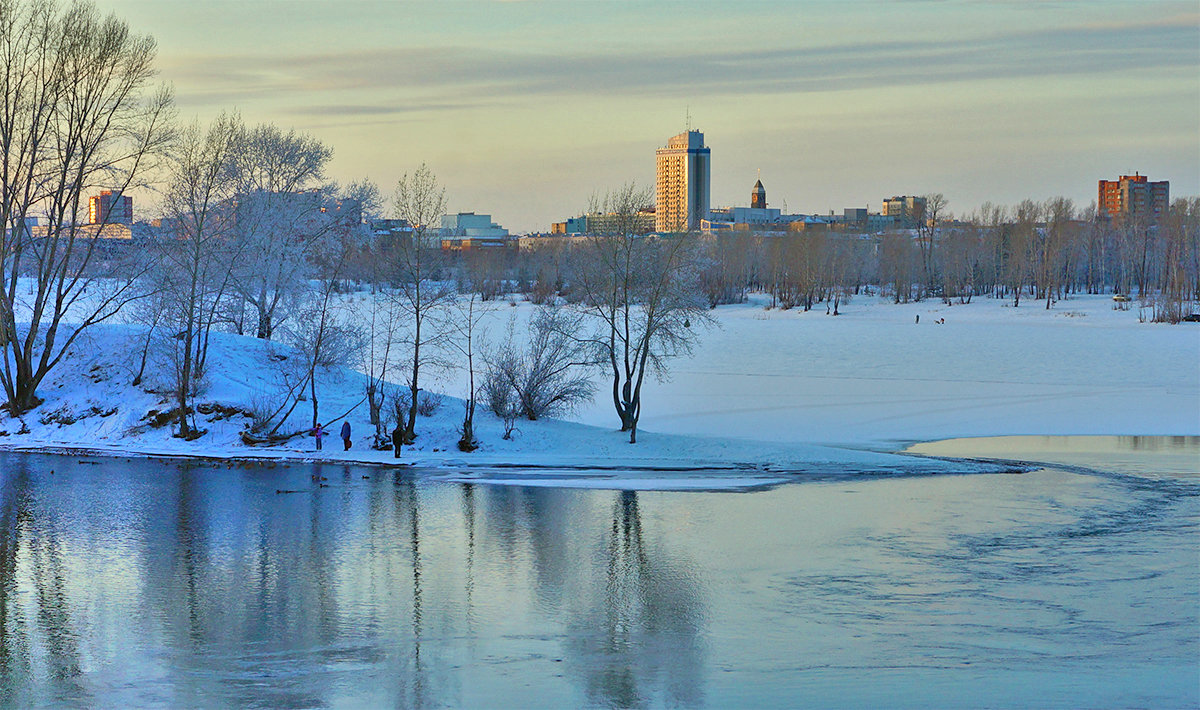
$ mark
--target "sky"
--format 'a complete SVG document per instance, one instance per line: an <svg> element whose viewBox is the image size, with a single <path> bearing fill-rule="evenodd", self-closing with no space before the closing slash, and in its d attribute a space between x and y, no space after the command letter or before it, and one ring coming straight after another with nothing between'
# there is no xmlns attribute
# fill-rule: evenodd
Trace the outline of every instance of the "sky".
<svg viewBox="0 0 1200 710"><path fill-rule="evenodd" d="M751 187L761 176L771 207L817 214L865 205L877 212L886 196L942 192L954 214L966 216L985 201L1006 203L1064 195L1085 206L1095 199L1097 180L1135 172L1171 181L1171 197L1200 194L1200 6L1197 2L1002 0L943 0L740 2L670 2L603 0L384 2L361 0L95 0L158 41L160 78L174 86L181 119L208 121L223 110L237 111L247 123L268 122L310 133L334 149L329 177L345 182L370 177L389 195L400 176L425 162L446 186L449 211L485 212L513 232L540 231L585 209L591 196L632 181L653 186L656 149L689 125L704 132L712 154L712 206L748 205Z"/></svg>

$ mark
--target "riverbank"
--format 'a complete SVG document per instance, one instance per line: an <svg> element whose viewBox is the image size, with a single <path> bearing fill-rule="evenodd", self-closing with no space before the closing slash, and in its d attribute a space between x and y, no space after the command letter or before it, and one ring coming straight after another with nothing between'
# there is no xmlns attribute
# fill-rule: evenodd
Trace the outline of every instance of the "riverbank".
<svg viewBox="0 0 1200 710"><path fill-rule="evenodd" d="M763 295L714 311L719 327L702 335L694 358L673 361L670 381L647 383L638 445L613 428L615 417L603 394L565 420L519 421L511 439L504 440L502 423L480 406L475 417L480 449L468 454L456 449L464 402L448 395L430 416L418 418L416 444L403 452L402 462L441 472L523 468L532 471L701 469L760 474L798 471L820 476L846 470L887 473L947 472L947 463L892 454L913 441L1007 434L1200 434L1200 369L1200 328L1141 322L1137 310L1121 311L1106 296L1078 296L1046 310L1041 303L1012 308L1007 301L977 298L970 304L893 304L877 297L858 297L843 305L842 315L768 309ZM318 381L319 418L331 432L318 458L311 437L299 437L282 446L248 446L240 439L254 412L271 408L293 353L281 345L214 332L202 393L196 398L196 424L205 433L191 442L172 436L169 363L150 361L139 385L132 385L140 366L142 330L133 324L96 326L38 391L45 401L21 420L0 416L0 448L12 450L84 450L118 456L133 455L389 465L392 452L371 450L373 433L363 401L366 378L349 366L322 371ZM520 328L536 308L519 302L488 314L493 332L500 332L511 317ZM300 403L280 430L299 431L312 427L312 404L306 400ZM449 393L467 390L462 373L442 372L428 386ZM352 449L344 452L337 436L344 412L352 430Z"/></svg>

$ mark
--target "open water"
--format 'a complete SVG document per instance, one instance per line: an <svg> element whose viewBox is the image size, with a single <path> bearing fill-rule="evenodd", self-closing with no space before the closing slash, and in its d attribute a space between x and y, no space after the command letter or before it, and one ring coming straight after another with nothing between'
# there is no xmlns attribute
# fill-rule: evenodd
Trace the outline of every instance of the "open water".
<svg viewBox="0 0 1200 710"><path fill-rule="evenodd" d="M1200 438L1091 438L955 441L920 451L1055 463L1030 473L824 479L738 493L617 491L444 483L370 468L331 466L254 467L0 453L0 705L24 707L658 707L1197 707L1200 699ZM327 479L325 488L311 483L313 471Z"/></svg>

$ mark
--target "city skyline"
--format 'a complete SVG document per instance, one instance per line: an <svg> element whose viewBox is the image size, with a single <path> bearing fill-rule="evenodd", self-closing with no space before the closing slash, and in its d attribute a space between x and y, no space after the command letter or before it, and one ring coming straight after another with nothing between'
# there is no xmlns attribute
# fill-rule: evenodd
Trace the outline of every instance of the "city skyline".
<svg viewBox="0 0 1200 710"><path fill-rule="evenodd" d="M1083 207L1095 199L1096 179L1137 172L1172 182L1173 196L1200 193L1199 14L1192 3L911 2L710 4L513 2L469 3L204 3L103 0L98 4L158 39L160 77L175 86L181 118L207 120L223 110L237 110L248 123L269 122L310 133L335 150L329 176L344 182L370 176L388 195L400 175L426 162L447 187L448 212L482 211L513 231L548 230L551 223L584 211L591 195L633 180L652 188L656 176L652 152L692 122L712 150L712 206L745 205L754 180L761 178L776 207L808 214L871 206L892 195L943 192L954 214L968 213L985 200L1003 203L1065 195Z"/></svg>

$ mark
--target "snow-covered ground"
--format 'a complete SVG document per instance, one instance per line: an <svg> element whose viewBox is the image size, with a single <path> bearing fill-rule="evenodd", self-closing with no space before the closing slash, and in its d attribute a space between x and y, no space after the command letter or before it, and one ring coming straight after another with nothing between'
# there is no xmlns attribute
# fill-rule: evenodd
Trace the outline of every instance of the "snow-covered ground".
<svg viewBox="0 0 1200 710"><path fill-rule="evenodd" d="M835 318L821 308L808 313L764 309L765 297L715 311L718 327L703 334L694 358L674 362L670 381L646 385L639 443L631 447L620 433L604 388L569 421L521 422L513 441L501 440L501 424L481 408L476 418L482 449L466 455L455 448L463 404L452 396L466 391L464 372L444 373L428 386L448 394L439 412L418 422L418 444L404 454L404 461L438 469L441 477L544 484L691 488L766 485L787 479L781 470L833 476L843 472L918 473L963 470L965 465L888 454L906 441L1007 434L1200 434L1200 326L1140 323L1138 308L1116 312L1109 297L1064 300L1047 312L1039 301L1012 308L1007 300L977 299L971 304L946 306L937 301L898 305L873 297L857 297ZM249 420L217 410L199 419L207 434L191 443L171 437L171 426L149 426L147 413L169 409L166 397L129 386L135 368L137 326L109 325L96 328L40 390L45 403L21 421L0 417L0 448L79 447L111 452L213 456L314 457L311 437L280 447L247 447L238 436ZM246 410L274 387L271 355L287 351L249 338L214 333L208 388L198 402ZM370 451L366 403L350 413L355 445L344 453L334 424L320 456L334 461L392 461L390 452ZM327 375L320 386L321 421L336 417L362 400L363 376L351 370ZM494 311L491 332L501 332L508 317L528 318L534 307L521 303ZM299 430L312 415L306 401L299 406L288 425Z"/></svg>
<svg viewBox="0 0 1200 710"><path fill-rule="evenodd" d="M896 305L872 297L854 299L838 317L826 316L824 307L807 313L762 309L764 300L718 309L721 329L707 334L693 359L675 364L671 382L649 386L642 421L647 430L685 434L714 434L769 440L819 442L891 450L906 441L1016 434L1190 435L1200 433L1200 325L1140 323L1137 303L1128 311L1115 311L1110 296L1079 296L1044 309L1044 302L1023 301L1018 309L1010 301L978 298L965 305L945 306L938 300ZM603 416L603 407L584 412L580 420L595 423Z"/></svg>

